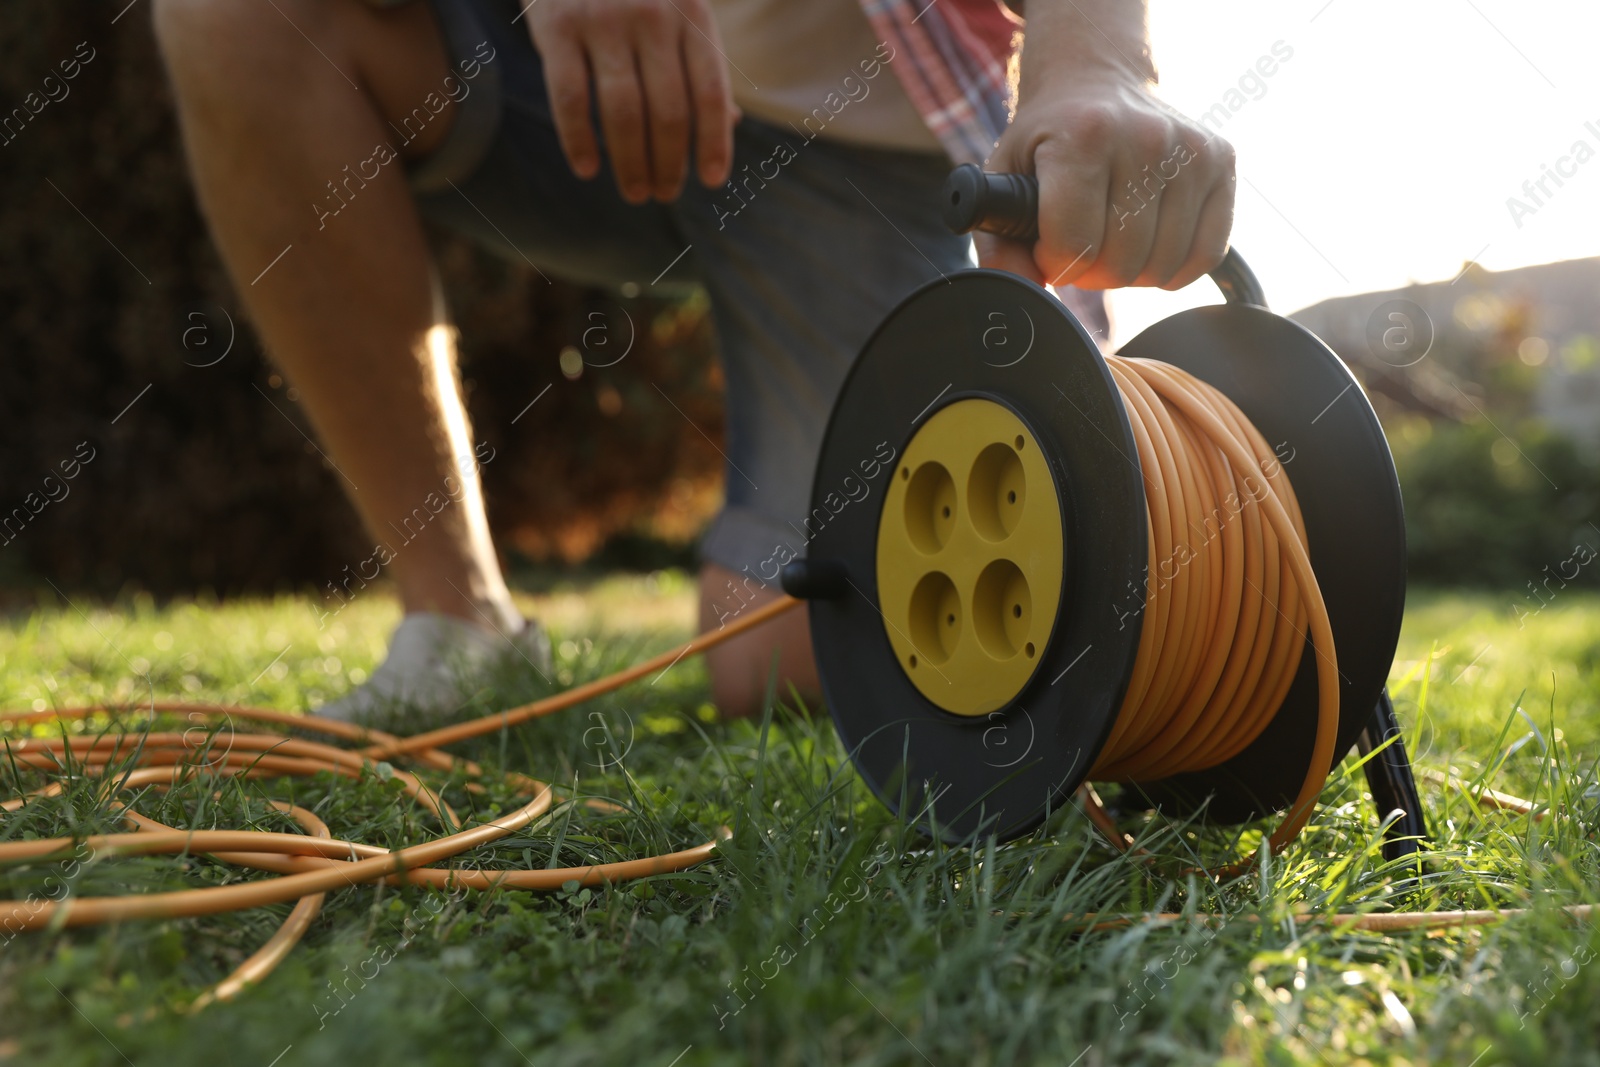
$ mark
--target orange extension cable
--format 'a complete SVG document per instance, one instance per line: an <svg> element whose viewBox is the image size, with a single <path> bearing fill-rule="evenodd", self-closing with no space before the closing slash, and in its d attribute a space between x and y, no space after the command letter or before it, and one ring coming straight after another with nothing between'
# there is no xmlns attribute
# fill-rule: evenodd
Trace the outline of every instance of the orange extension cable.
<svg viewBox="0 0 1600 1067"><path fill-rule="evenodd" d="M590 866L521 871L433 866L527 826L552 810L554 798L550 786L518 773L505 776L528 801L495 821L394 850L334 839L316 815L295 806L272 803L308 831L306 835L253 831L186 831L164 825L124 807L121 813L134 832L24 841L0 845L0 862L69 860L82 855L205 854L237 865L275 872L277 877L226 886L130 896L0 902L0 927L9 933L140 919L192 917L298 900L277 934L222 982L196 1000L192 1008L229 998L263 978L289 952L315 918L328 891L378 881L480 889L554 890L572 881L585 886L615 883L685 869L713 856L716 840L670 854ZM361 752L275 734L230 734L225 752L212 752L210 732L192 729L183 733L117 732L94 736L6 738L7 756L19 767L88 775L116 769L108 784L114 791L171 784L199 774L261 778L328 772L354 778L372 769L376 761L404 753L427 768L464 773L469 792L483 792L481 767L438 750L430 739L453 741L496 732L507 726L554 713L617 688L692 653L703 652L799 605L785 596L728 625L621 672L540 701L408 739L338 721L268 709L179 702L154 702L146 710L252 721L319 733L367 745ZM447 804L411 773L393 770L406 794L447 825L459 822ZM112 710L101 706L0 714L0 723L65 722ZM33 800L61 792L54 783L31 794L0 802L0 811L14 812ZM602 801L588 801L591 808L618 810Z"/></svg>
<svg viewBox="0 0 1600 1067"><path fill-rule="evenodd" d="M1331 626L1311 565L1300 511L1288 479L1263 437L1226 396L1188 373L1166 363L1109 356L1107 360L1132 426L1146 489L1149 555L1140 645L1129 687L1107 742L1088 776L1093 780L1154 780L1218 765L1248 746L1273 718L1295 676L1308 625L1317 659L1319 705L1314 747L1301 790L1269 840L1275 852L1287 846L1305 824L1333 764L1339 716L1337 660Z"/></svg>
<svg viewBox="0 0 1600 1067"><path fill-rule="evenodd" d="M1133 426L1147 489L1150 570L1140 649L1126 699L1090 778L1156 778L1217 764L1246 747L1273 717L1297 668L1307 627L1318 659L1318 731L1304 786L1269 841L1274 852L1286 846L1306 824L1332 765L1339 711L1333 635L1310 562L1296 498L1264 439L1225 396L1184 372L1159 362L1107 357ZM449 887L551 890L573 881L590 887L684 869L713 856L716 840L680 852L606 864L532 871L437 866L549 815L555 802L550 786L524 775L505 775L528 802L497 820L393 850L339 839L309 810L272 801L306 832L179 830L121 807L131 832L0 844L0 862L70 860L86 847L92 855L202 854L276 876L227 886L131 896L0 902L0 928L11 932L141 919L186 917L298 901L269 942L190 1007L227 999L264 977L297 944L331 890L382 881ZM106 776L108 788L167 787L193 776L268 778L329 772L353 779L382 761L405 757L424 768L463 774L468 792L482 793L482 769L439 748L570 708L721 643L800 605L784 596L749 615L621 672L527 705L405 738L315 716L227 705L155 702L148 711L238 719L317 733L365 746L358 751L271 733L230 734L226 751L214 752L208 731L111 733L95 736L7 739L8 755L16 764L48 772ZM1510 911L1307 915L1298 920L1380 931L1484 924L1519 913ZM414 774L393 770L407 795L447 826L459 825L453 810ZM0 714L0 723L28 724L79 719L113 709L88 707ZM1094 824L1121 850L1132 846L1087 788L1083 803ZM1223 916L1085 916L1074 919L1090 928L1141 921L1220 920ZM54 784L0 804L6 813L61 790ZM1528 813L1529 803L1496 793L1484 803ZM1588 905L1566 908L1572 917L1588 917Z"/></svg>

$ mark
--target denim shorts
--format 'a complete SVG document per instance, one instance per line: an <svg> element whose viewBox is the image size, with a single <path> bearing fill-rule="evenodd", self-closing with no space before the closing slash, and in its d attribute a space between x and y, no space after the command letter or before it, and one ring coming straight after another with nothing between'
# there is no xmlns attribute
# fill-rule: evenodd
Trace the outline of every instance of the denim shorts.
<svg viewBox="0 0 1600 1067"><path fill-rule="evenodd" d="M969 265L969 238L950 234L941 224L940 193L951 164L944 155L859 147L744 117L734 129L733 189L707 190L691 176L676 203L630 205L620 198L608 168L588 182L574 176L561 150L550 114L541 64L515 0L432 0L455 68L474 74L444 144L410 168L411 184L423 216L553 276L584 284L660 292L669 285L699 283L708 293L726 387L726 503L701 543L704 559L754 575L764 561L803 555L807 506L820 441L835 395L857 351L896 303L923 283ZM848 74L863 57L824 58Z"/></svg>

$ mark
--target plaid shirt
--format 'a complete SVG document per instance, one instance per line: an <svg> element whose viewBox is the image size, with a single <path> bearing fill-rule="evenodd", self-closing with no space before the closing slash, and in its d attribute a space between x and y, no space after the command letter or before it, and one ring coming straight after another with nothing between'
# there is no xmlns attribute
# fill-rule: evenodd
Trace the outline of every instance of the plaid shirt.
<svg viewBox="0 0 1600 1067"><path fill-rule="evenodd" d="M955 162L985 162L1008 121L1011 99L1008 71L1020 25L998 0L861 0L863 9L876 35L907 60L890 64L918 112Z"/></svg>

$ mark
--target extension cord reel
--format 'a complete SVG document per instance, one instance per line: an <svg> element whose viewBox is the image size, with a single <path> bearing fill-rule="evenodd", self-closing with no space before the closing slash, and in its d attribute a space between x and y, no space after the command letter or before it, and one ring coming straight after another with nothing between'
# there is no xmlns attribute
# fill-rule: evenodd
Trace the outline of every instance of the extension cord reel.
<svg viewBox="0 0 1600 1067"><path fill-rule="evenodd" d="M896 812L920 813L926 830L951 843L989 832L1004 840L1026 833L1073 799L1111 733L1134 671L1147 590L1172 567L1150 559L1145 481L1128 412L1099 347L1070 311L1043 287L1006 272L975 268L926 285L900 303L865 344L840 391L822 442L810 499L817 524L805 555L782 571L784 591L810 602L810 630L826 702L855 766L880 799ZM1338 655L1337 753L1385 747L1364 765L1380 817L1390 815L1385 854L1413 853L1426 832L1410 766L1385 688L1405 604L1405 536L1400 491L1389 448L1372 406L1345 364L1309 330L1268 310L1260 285L1236 251L1210 275L1227 302L1173 314L1126 343L1119 356L1162 360L1221 390L1262 434L1290 474ZM1121 804L1238 823L1287 808L1307 773L1317 719L1316 664L1308 640L1292 683L1268 725L1241 752L1213 765L1156 780L1123 781ZM946 220L957 233L980 229L1027 241L1037 238L1037 184L1029 175L986 174L968 164L950 176ZM828 502L885 439L898 457L875 507L830 508Z"/></svg>

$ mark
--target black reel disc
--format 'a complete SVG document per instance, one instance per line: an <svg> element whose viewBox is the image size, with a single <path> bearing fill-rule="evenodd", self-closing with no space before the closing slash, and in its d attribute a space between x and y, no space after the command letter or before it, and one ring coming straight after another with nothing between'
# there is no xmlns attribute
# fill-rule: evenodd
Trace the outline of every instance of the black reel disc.
<svg viewBox="0 0 1600 1067"><path fill-rule="evenodd" d="M828 576L826 595L810 602L811 632L823 688L835 724L860 773L889 808L918 816L931 831L950 841L985 831L1007 838L1026 832L1071 796L1104 742L1121 702L1137 651L1138 615L1118 621L1116 611L1142 579L1147 539L1143 492L1134 442L1112 379L1091 337L1061 303L1039 286L1004 272L977 269L929 284L905 300L879 327L856 360L832 412L819 459L812 497L813 517L830 515L846 485L861 481L863 466L886 444L898 459L916 430L940 409L965 398L985 398L1001 404L1024 422L1049 462L1060 499L1065 561L1051 635L1028 682L1011 702L983 716L957 716L934 705L913 686L893 654L880 610L874 555L886 481L899 467L887 463L866 501L844 507L818 528L806 551L810 570Z"/></svg>

